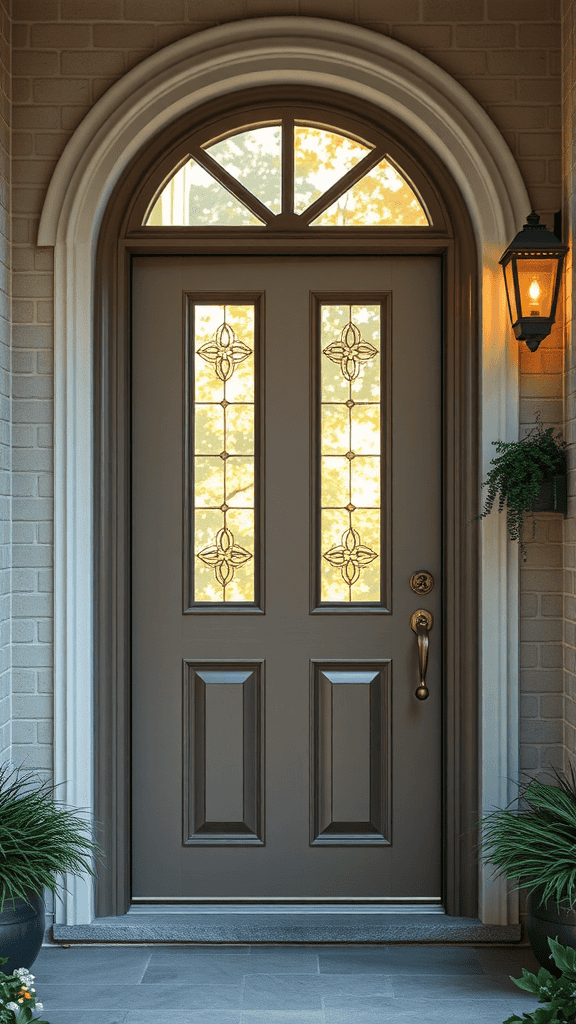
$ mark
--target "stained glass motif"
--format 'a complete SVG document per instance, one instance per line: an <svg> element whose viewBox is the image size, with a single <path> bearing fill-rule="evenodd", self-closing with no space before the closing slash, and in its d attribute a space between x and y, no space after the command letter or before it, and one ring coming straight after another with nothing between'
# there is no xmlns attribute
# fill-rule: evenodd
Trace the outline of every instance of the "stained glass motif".
<svg viewBox="0 0 576 1024"><path fill-rule="evenodd" d="M263 222L197 162L191 159L176 172L164 187L143 223L150 226L195 226L207 225L262 226Z"/></svg>
<svg viewBox="0 0 576 1024"><path fill-rule="evenodd" d="M240 133L207 147L206 152L265 205L273 214L281 213L281 194L282 190L281 167L281 125L254 128Z"/></svg>
<svg viewBox="0 0 576 1024"><path fill-rule="evenodd" d="M321 426L320 430L321 548L322 555L320 600L329 603L376 603L380 601L381 505L380 306L321 304Z"/></svg>
<svg viewBox="0 0 576 1024"><path fill-rule="evenodd" d="M329 226L427 226L429 221L422 205L413 189L390 163L385 158L339 198L312 222L312 225Z"/></svg>
<svg viewBox="0 0 576 1024"><path fill-rule="evenodd" d="M299 214L305 210L348 171L370 152L371 147L332 131L310 126L294 126L294 211Z"/></svg>
<svg viewBox="0 0 576 1024"><path fill-rule="evenodd" d="M199 602L224 603L253 603L255 598L254 558L255 546L255 338L253 305L218 305L194 304L194 423L193 482L194 520L194 601Z"/></svg>

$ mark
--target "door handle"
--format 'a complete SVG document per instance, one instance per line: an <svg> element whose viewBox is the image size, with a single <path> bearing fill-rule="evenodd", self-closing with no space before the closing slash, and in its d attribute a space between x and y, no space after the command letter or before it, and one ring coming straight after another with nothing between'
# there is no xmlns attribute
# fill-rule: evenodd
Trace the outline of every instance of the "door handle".
<svg viewBox="0 0 576 1024"><path fill-rule="evenodd" d="M410 625L417 637L419 662L420 683L415 692L415 696L420 700L426 699L429 695L429 691L425 681L428 661L429 643L429 632L433 626L433 618L431 613L423 609L419 609L412 614L410 621Z"/></svg>

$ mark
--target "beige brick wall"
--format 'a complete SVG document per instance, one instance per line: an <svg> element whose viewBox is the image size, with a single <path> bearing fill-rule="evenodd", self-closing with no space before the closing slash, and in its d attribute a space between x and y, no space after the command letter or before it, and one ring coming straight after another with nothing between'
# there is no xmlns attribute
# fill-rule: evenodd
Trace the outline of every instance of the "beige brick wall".
<svg viewBox="0 0 576 1024"><path fill-rule="evenodd" d="M1 0L0 5L0 752L2 759L10 757L12 705L10 672L11 664L11 400L10 303L10 238L11 138L11 23L7 2Z"/></svg>
<svg viewBox="0 0 576 1024"><path fill-rule="evenodd" d="M51 172L68 138L95 101L130 68L165 44L220 22L260 16L288 14L337 18L386 34L422 52L456 78L479 101L502 132L523 171L532 204L549 224L561 203L560 0L13 0L13 112L14 405L14 541L21 562L15 575L13 604L20 645L14 655L15 756L28 754L41 769L50 767L51 571L52 273L50 253L36 248L38 218ZM547 598L562 592L558 554L558 523L542 524L523 571L524 674L523 679L525 760L536 767L562 744L557 668L550 664L560 646L561 617ZM562 422L562 382L559 337L553 338L530 361L523 352L523 423L529 423L537 407L548 424Z"/></svg>
<svg viewBox="0 0 576 1024"><path fill-rule="evenodd" d="M571 247L567 258L565 320L566 343L564 388L565 410L565 435L569 442L569 516L564 525L563 576L563 680L565 721L564 726L564 741L566 760L576 753L576 494L576 335L574 331L574 274L576 267L574 263L572 249L574 242L574 220L576 213L574 162L576 154L576 137L573 129L576 124L576 0L564 0L563 11L563 160L564 190L563 200L565 240Z"/></svg>

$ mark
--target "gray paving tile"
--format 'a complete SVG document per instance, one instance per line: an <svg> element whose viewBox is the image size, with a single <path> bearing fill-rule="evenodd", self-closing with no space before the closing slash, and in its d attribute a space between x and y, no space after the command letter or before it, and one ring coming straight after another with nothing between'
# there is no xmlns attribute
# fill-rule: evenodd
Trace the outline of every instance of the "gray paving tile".
<svg viewBox="0 0 576 1024"><path fill-rule="evenodd" d="M324 1013L321 1011L317 1012L313 1011L289 1012L277 1011L266 1011L262 1012L246 1011L242 1014L241 1024L324 1024Z"/></svg>
<svg viewBox="0 0 576 1024"><path fill-rule="evenodd" d="M141 981L151 956L151 950L147 948L113 947L105 948L97 947L93 949L84 947L67 949L42 949L32 968L33 973L38 984L60 982L64 984L75 975L80 975L85 983L96 983L105 978L111 984L118 983L137 984Z"/></svg>
<svg viewBox="0 0 576 1024"><path fill-rule="evenodd" d="M366 973L413 974L442 974L448 972L452 974L468 974L480 969L480 963L475 949L467 948L428 946L399 946L384 945L377 947L350 946L339 948L321 948L318 953L320 974L340 973Z"/></svg>
<svg viewBox="0 0 576 1024"><path fill-rule="evenodd" d="M244 1014L248 1011L311 1011L318 1012L322 1010L319 976L287 974L256 974L246 976L243 997L242 1007Z"/></svg>
<svg viewBox="0 0 576 1024"><path fill-rule="evenodd" d="M157 984L184 984L189 985L208 984L239 985L242 981L251 958L247 957L198 958L180 957L176 955L171 959L152 960L147 968L141 981L142 985Z"/></svg>
<svg viewBox="0 0 576 1024"><path fill-rule="evenodd" d="M386 976L373 973L364 975L358 974L328 975L320 976L320 986L324 1008L338 1006L344 1002L361 1004L368 998L382 999L386 1002L394 999L395 995L392 980Z"/></svg>
<svg viewBox="0 0 576 1024"><path fill-rule="evenodd" d="M181 1013L170 1010L165 1013L161 1011L148 1011L136 1010L128 1013L123 1024L241 1024L241 1016L240 1011L224 1011L207 1009L196 1012Z"/></svg>
<svg viewBox="0 0 576 1024"><path fill-rule="evenodd" d="M536 973L540 966L529 947L507 948L487 948L477 950L479 964L482 970L489 974L498 973L520 977L523 968Z"/></svg>
<svg viewBox="0 0 576 1024"><path fill-rule="evenodd" d="M325 1024L500 1024L518 1010L506 1004L471 1000L459 1000L450 1004L443 1003L437 1006L432 1006L426 1001L406 1007L393 1003L386 1007L354 1007L326 1008L325 1013Z"/></svg>
<svg viewBox="0 0 576 1024"><path fill-rule="evenodd" d="M196 1011L208 1009L217 1010L233 1010L241 1008L241 985L186 985L169 983L164 984L130 985L82 985L81 995L82 1009L100 1009L119 1010L137 1009L150 1010L154 1008L165 1010L168 1006L176 1010ZM47 984L38 989L40 999L46 1008L64 1009L79 1003L78 985L59 985Z"/></svg>
<svg viewBox="0 0 576 1024"><path fill-rule="evenodd" d="M319 970L319 961L318 954L313 948L304 946L288 946L284 948L279 946L264 948L253 948L249 961L245 966L246 973L266 973L275 974L279 973L318 974Z"/></svg>
<svg viewBox="0 0 576 1024"><path fill-rule="evenodd" d="M432 1000L458 998L464 993L477 1000L485 998L490 999L505 997L519 991L506 975L486 975L482 974L461 976L447 974L443 976L418 976L396 975L391 979L395 997L401 999L411 998L415 1000L426 997Z"/></svg>
<svg viewBox="0 0 576 1024"><path fill-rule="evenodd" d="M175 954L180 954L194 956L216 957L227 956L250 956L252 948L249 944L229 944L215 943L189 944L179 943L181 944L163 945L154 945L147 948L156 956L164 956L168 958Z"/></svg>
<svg viewBox="0 0 576 1024"><path fill-rule="evenodd" d="M122 1010L118 1012L112 1010L108 1011L98 1010L52 1010L44 1004L44 1009L41 1013L41 1018L49 1021L49 1024L126 1024L126 1011Z"/></svg>

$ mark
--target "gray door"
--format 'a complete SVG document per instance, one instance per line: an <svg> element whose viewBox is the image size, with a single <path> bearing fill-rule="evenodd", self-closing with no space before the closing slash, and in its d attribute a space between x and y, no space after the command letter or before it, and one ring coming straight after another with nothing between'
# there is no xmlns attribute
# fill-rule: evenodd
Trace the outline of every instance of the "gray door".
<svg viewBox="0 0 576 1024"><path fill-rule="evenodd" d="M440 260L435 257L138 257L133 264L133 898L316 898L438 899L441 892L441 373ZM419 608L431 613L426 699L418 700L419 642L409 622ZM409 580L418 569L430 572L436 584L429 594L413 590Z"/></svg>

